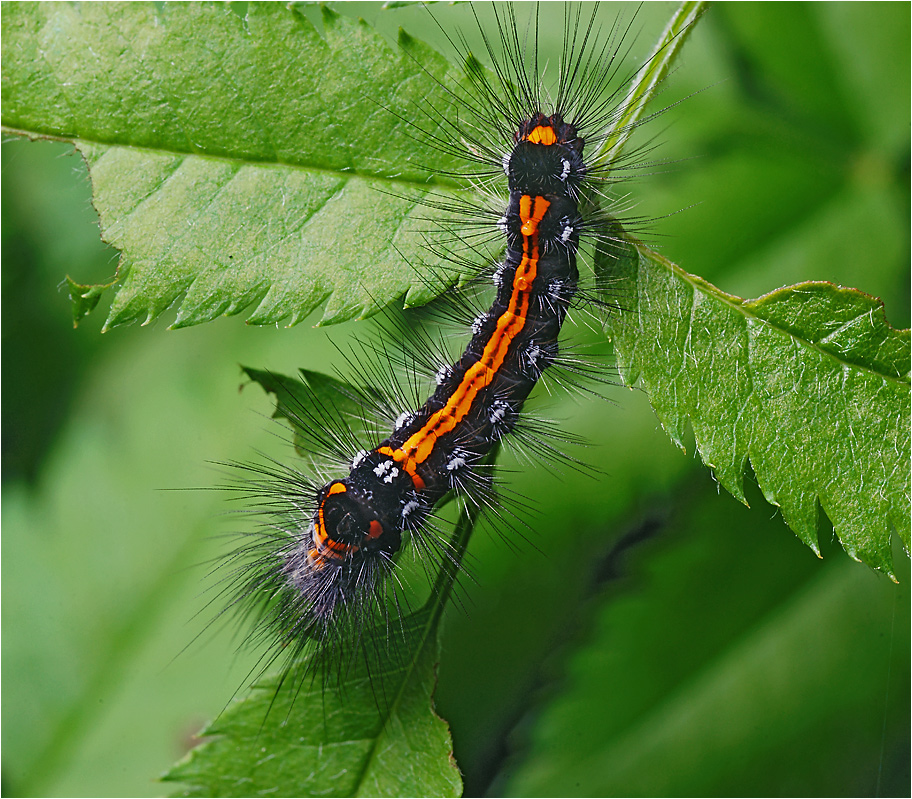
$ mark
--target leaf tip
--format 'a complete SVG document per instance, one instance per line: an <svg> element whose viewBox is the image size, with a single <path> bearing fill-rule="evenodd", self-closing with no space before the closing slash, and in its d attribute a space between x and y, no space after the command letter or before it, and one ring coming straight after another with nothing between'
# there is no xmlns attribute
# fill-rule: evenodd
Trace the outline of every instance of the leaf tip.
<svg viewBox="0 0 912 799"><path fill-rule="evenodd" d="M398 30L397 42L399 46L405 50L410 49L415 42L414 38L400 26Z"/></svg>
<svg viewBox="0 0 912 799"><path fill-rule="evenodd" d="M104 292L113 285L113 281L107 284L79 284L66 275L66 283L72 306L74 327L78 326L79 322L94 310Z"/></svg>
<svg viewBox="0 0 912 799"><path fill-rule="evenodd" d="M333 25L340 16L339 14L325 4L321 4L320 8L321 10L321 18L325 27L329 27Z"/></svg>

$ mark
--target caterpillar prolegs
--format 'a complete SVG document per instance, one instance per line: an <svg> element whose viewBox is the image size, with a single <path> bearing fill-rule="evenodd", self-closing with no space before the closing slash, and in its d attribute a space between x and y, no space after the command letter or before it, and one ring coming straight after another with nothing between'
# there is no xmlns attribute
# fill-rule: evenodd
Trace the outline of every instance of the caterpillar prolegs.
<svg viewBox="0 0 912 799"><path fill-rule="evenodd" d="M602 147L609 127L621 117L620 86L605 90L617 69L615 36L602 42L595 12L582 22L578 8L566 13L564 54L550 93L536 57L537 23L522 32L511 10L495 12L497 35L483 38L492 72L481 67L461 42L450 40L466 62L466 90L453 96L455 111L428 110L413 126L414 132L448 153L458 152L481 167L468 180L486 194L486 207L473 218L490 219L489 229L505 249L501 259L474 268L494 282L495 295L490 305L470 319L471 338L459 357L437 368L433 393L418 407L370 396L374 391L341 390L368 414L373 406L398 407L394 430L372 444L333 430L331 399L316 411L299 409L297 423L341 461L348 447L348 468L325 482L287 467L258 471L265 479L257 483L281 508L279 517L237 553L243 578L232 603L245 609L255 604L268 620L253 636L271 639L274 656L296 657L310 641L332 648L360 635L389 601L388 583L396 602L397 557L410 538L430 560L455 557L431 518L445 498L458 495L473 506L502 512L487 461L492 449L523 424L523 405L543 375L562 369L589 377L590 365L569 354L558 342L567 313L575 306L605 305L598 295L580 287L577 258L582 236L604 245L613 241L611 218L596 208L607 184L618 179L583 154ZM452 261L461 265L479 249L449 232L440 248L452 248ZM490 196L505 178L508 197L498 213L490 214ZM439 211L453 206L430 199L426 204ZM535 448L558 450L544 440Z"/></svg>

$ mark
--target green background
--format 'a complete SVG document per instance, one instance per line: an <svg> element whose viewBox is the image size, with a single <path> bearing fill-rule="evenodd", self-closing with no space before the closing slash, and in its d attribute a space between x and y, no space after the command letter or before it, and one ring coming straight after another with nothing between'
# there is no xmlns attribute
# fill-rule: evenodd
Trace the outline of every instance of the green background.
<svg viewBox="0 0 912 799"><path fill-rule="evenodd" d="M909 565L897 551L898 587L847 558L822 522L822 563L796 539L754 487L749 511L719 489L697 459L670 444L641 394L617 388L608 403L584 397L550 399L545 410L592 442L584 457L605 473L593 480L514 462L510 484L541 507L526 541L506 541L482 529L470 545L469 570L446 621L436 706L451 727L468 794L909 795ZM112 275L117 255L99 242L84 167L65 145L11 140L3 143L3 792L7 795L155 795L167 792L154 778L191 745L194 731L222 708L245 678L252 654L238 654L231 625L207 627L206 561L222 550L217 536L234 529L225 497L207 489L225 480L213 461L251 458L255 449L284 454L264 395L252 386L241 391L240 363L290 373L300 366L329 372L356 323L327 329L250 328L234 318L171 333L166 320L100 335L102 312L73 331L62 279L99 283ZM882 297L893 325L909 325L909 18L906 4L848 4L716 5L699 25L656 107L688 98L646 128L669 163L654 166L628 188L637 214L658 218L646 236L664 255L735 295L754 296L802 279L828 279ZM434 33L423 9L340 8L376 19L392 37L398 24L420 38ZM634 55L644 56L673 8L660 2L640 11ZM434 14L448 28L470 10L441 6Z"/></svg>

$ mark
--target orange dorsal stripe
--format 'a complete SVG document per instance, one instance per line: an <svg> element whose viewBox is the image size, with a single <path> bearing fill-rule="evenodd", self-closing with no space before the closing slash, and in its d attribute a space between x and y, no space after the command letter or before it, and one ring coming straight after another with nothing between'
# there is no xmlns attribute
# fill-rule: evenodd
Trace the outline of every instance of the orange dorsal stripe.
<svg viewBox="0 0 912 799"><path fill-rule="evenodd" d="M383 447L377 451L394 459L412 477L416 489L421 490L425 484L415 469L431 455L438 438L452 431L469 412L479 392L490 385L505 359L509 346L525 325L529 302L529 293L536 277L539 257L538 238L539 225L551 203L546 198L523 195L520 199L521 232L523 236L523 257L515 272L511 294L507 310L499 317L495 330L487 343L480 359L469 368L443 408L434 413L423 426L397 449Z"/></svg>

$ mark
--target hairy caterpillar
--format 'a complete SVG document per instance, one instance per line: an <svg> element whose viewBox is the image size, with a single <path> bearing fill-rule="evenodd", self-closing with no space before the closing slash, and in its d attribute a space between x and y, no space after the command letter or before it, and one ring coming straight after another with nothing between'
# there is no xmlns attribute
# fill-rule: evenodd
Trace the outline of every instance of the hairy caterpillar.
<svg viewBox="0 0 912 799"><path fill-rule="evenodd" d="M627 33L616 24L604 38L595 11L584 18L579 7L567 7L564 17L564 50L549 92L546 71L537 58L538 19L523 32L512 10L495 11L496 37L481 32L491 73L474 60L462 41L450 40L465 62L466 89L453 97L455 110L423 109L423 121L411 123L416 134L448 153L460 153L479 166L468 181L489 196L479 217L506 250L503 258L478 264L479 242L445 225L446 236L434 246L471 277L444 297L448 315L471 325L471 340L453 361L426 340L408 335L410 323L388 330L385 344L362 353L359 370L366 389L339 388L335 399L320 398L309 387L305 403L285 402L283 412L307 441L304 448L312 461L333 460L336 470L323 479L318 467L308 474L277 464L245 468L256 477L240 485L272 513L266 526L235 551L231 606L259 614L253 637L273 644L267 664L280 655L291 663L315 641L324 653L360 642L373 622L394 627L389 610L400 607L396 562L405 539L413 540L427 564L451 561L458 566L460 556L441 534L433 516L443 499L454 496L496 518L500 526L513 526L492 478L489 456L502 440L525 422L525 437L537 454L569 459L550 439L567 439L557 430L522 418L523 403L544 374L557 373L571 383L607 380L601 368L558 345L561 328L570 307L606 308L599 286L581 289L576 259L582 237L608 249L617 241L613 218L600 208L605 189L625 163L588 157L603 153L609 133L626 136L637 122L624 123L623 82L617 81L618 40ZM367 362L379 356L382 362L428 363L436 385L429 399L410 405L377 389L376 369ZM394 419L393 430L366 444L349 427L353 418L379 415ZM479 283L494 284L495 296L487 308L472 308ZM479 211L429 199L427 206L466 217ZM495 214L490 196L505 181L509 197ZM354 402L355 414L340 418L336 405ZM407 338L398 355L389 352L398 333Z"/></svg>

